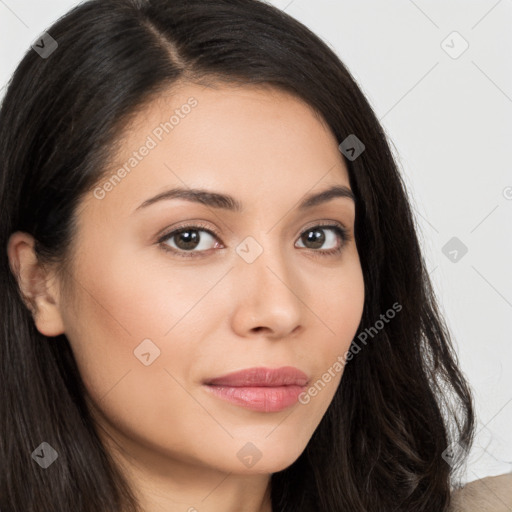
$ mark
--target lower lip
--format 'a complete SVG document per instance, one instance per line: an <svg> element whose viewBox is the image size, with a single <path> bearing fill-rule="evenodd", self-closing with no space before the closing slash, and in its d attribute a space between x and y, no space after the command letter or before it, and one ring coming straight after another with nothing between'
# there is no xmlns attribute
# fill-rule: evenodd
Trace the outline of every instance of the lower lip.
<svg viewBox="0 0 512 512"><path fill-rule="evenodd" d="M255 411L264 412L278 412L296 403L300 394L307 388L304 386L292 385L273 387L235 387L206 385L207 389L216 396L220 398L238 405Z"/></svg>

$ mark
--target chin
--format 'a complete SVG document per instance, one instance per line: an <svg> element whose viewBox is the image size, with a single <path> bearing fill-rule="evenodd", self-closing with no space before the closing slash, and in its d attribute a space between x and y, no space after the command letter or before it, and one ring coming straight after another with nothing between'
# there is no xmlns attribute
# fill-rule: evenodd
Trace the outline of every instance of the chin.
<svg viewBox="0 0 512 512"><path fill-rule="evenodd" d="M259 442L256 440L243 443L236 443L242 448L237 449L236 455L237 459L235 465L233 465L233 460L227 461L230 467L225 469L232 472L244 474L269 474L281 471L292 465L298 458L304 450L306 445L293 443L287 444L280 440L274 443L269 439Z"/></svg>

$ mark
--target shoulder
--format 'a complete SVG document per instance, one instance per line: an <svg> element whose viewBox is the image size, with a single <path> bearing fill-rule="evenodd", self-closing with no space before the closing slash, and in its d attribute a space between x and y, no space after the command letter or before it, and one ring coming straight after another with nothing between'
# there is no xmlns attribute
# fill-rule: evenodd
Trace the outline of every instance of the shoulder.
<svg viewBox="0 0 512 512"><path fill-rule="evenodd" d="M509 473L497 476L487 477L467 483L462 488L453 490L450 512L508 512L512 511L512 473Z"/></svg>

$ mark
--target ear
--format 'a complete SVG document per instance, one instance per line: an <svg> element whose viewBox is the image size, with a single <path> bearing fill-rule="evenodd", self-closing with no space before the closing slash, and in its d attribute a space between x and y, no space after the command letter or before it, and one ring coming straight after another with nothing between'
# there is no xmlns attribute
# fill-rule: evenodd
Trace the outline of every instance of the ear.
<svg viewBox="0 0 512 512"><path fill-rule="evenodd" d="M26 305L31 312L38 330L41 334L52 337L64 333L64 326L59 307L58 281L52 273L47 271L38 260L34 247L34 238L27 233L17 231L10 236L7 246L7 251L11 270L16 278Z"/></svg>

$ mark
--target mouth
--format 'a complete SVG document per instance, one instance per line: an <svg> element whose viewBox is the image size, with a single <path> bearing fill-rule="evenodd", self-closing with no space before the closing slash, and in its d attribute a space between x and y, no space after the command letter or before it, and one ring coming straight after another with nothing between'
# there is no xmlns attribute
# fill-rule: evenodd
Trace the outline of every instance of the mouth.
<svg viewBox="0 0 512 512"><path fill-rule="evenodd" d="M218 398L249 409L260 412L277 412L285 409L296 403L300 394L306 389L309 379L305 373L293 367L288 366L274 369L260 367L243 370L207 380L203 382L206 390Z"/></svg>

